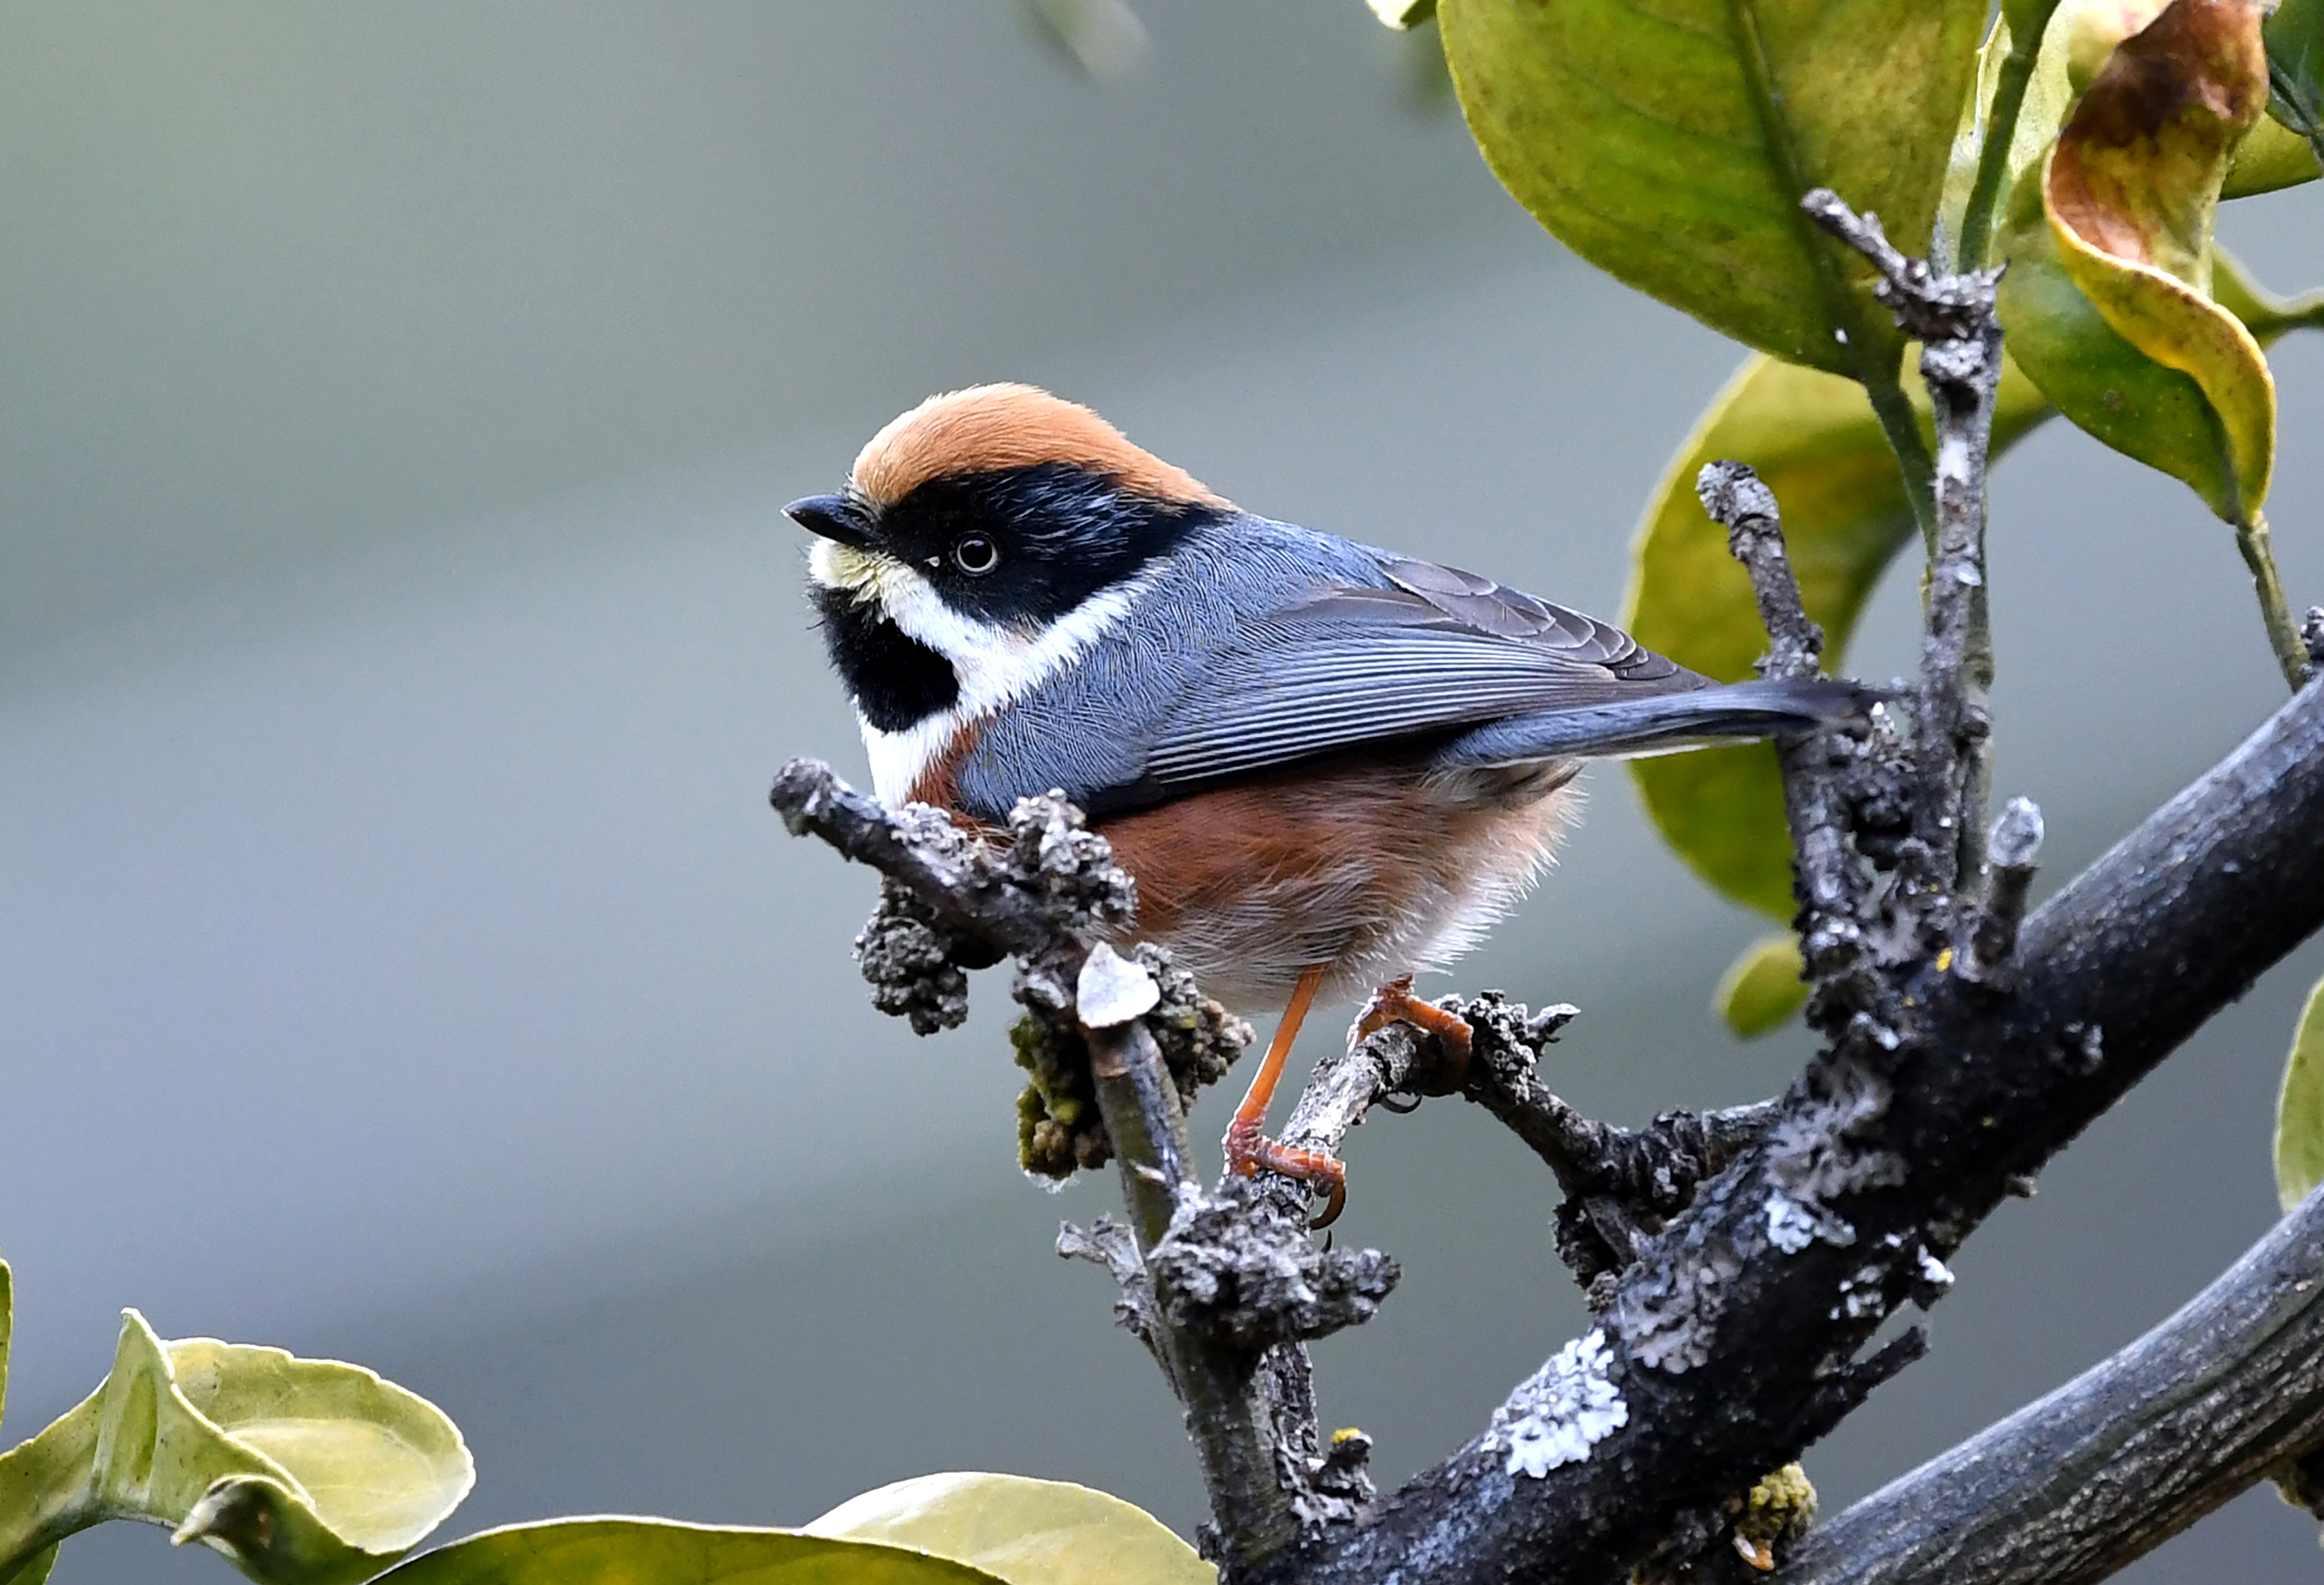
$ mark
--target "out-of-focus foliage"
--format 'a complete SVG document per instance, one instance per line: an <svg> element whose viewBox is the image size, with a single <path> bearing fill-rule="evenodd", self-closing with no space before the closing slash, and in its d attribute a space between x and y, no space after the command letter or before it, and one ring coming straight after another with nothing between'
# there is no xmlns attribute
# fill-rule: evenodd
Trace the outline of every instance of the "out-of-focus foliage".
<svg viewBox="0 0 2324 1585"><path fill-rule="evenodd" d="M1738 1037L1752 1038L1779 1027L1804 1003L1809 990L1803 979L1804 965L1796 937L1787 932L1765 937L1738 957L1719 983L1713 997L1714 1010Z"/></svg>
<svg viewBox="0 0 2324 1585"><path fill-rule="evenodd" d="M2296 1029L2279 1093L2273 1156L2280 1204L2287 1212L2324 1180L2324 981L2319 981L2310 995Z"/></svg>

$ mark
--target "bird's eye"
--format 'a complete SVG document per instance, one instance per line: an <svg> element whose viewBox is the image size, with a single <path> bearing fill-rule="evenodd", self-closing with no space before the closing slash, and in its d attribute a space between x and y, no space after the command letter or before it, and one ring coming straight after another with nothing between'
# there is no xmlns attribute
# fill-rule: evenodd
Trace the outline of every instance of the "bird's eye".
<svg viewBox="0 0 2324 1585"><path fill-rule="evenodd" d="M980 535L969 535L956 541L952 549L952 558L961 571L971 576L982 576L990 573L998 566L1001 553L996 543L989 538Z"/></svg>

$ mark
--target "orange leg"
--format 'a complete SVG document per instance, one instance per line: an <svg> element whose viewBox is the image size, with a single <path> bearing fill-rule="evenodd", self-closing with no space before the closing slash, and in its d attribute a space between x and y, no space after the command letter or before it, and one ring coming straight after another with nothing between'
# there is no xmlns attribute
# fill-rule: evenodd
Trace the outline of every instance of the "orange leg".
<svg viewBox="0 0 2324 1585"><path fill-rule="evenodd" d="M1465 1074L1471 1055L1472 1033L1471 1026L1458 1016L1413 996L1413 977L1407 974L1379 988L1351 1032L1351 1046L1393 1023L1406 1023L1436 1037L1443 1050L1447 1087L1457 1087Z"/></svg>
<svg viewBox="0 0 2324 1585"><path fill-rule="evenodd" d="M1226 1167L1236 1175L1253 1176L1265 1169L1296 1180L1324 1184L1329 1198L1324 1211L1311 1225L1323 1228L1335 1220L1345 1203L1345 1165L1324 1152L1284 1147L1264 1137L1265 1120L1291 1047L1323 977L1324 965L1313 965L1302 971L1285 1014L1247 1093L1231 1120L1225 1137Z"/></svg>

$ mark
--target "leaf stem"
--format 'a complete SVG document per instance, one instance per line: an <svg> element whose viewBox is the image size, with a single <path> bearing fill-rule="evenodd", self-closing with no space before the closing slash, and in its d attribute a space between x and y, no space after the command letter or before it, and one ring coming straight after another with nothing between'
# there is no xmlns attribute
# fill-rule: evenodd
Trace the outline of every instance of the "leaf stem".
<svg viewBox="0 0 2324 1585"><path fill-rule="evenodd" d="M2295 693L2309 681L2310 668L2305 645L2292 615L2273 554L2269 527L2263 514L2255 511L2236 527L2237 547L2252 574L2268 639L2288 685Z"/></svg>
<svg viewBox="0 0 2324 1585"><path fill-rule="evenodd" d="M2024 18L2024 32L2012 25L2010 51L2005 58L1983 131L1978 166L1963 215L1953 268L1958 272L1983 268L1988 261L1994 223L2015 129L2048 24L2059 0L2043 0L2033 14Z"/></svg>
<svg viewBox="0 0 2324 1585"><path fill-rule="evenodd" d="M1933 559L1937 547L1937 527L1934 497L1934 461L1916 412L1904 392L1895 365L1858 373L1877 418L1895 456L1927 554Z"/></svg>

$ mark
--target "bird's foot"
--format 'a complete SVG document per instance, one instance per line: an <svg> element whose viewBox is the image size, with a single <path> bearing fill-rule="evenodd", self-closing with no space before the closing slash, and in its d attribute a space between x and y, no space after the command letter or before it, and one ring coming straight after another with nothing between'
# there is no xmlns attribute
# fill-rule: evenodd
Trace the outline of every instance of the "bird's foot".
<svg viewBox="0 0 2324 1585"><path fill-rule="evenodd" d="M1472 1027L1460 1017L1413 995L1413 977L1406 974L1379 988L1350 1032L1350 1049L1379 1030L1396 1023L1405 1023L1435 1037L1443 1055L1443 1083L1446 1092L1457 1089L1465 1076L1471 1054Z"/></svg>
<svg viewBox="0 0 2324 1585"><path fill-rule="evenodd" d="M1235 1175L1252 1177L1264 1169L1306 1184L1320 1186L1326 1196L1324 1210L1309 1223L1314 1230L1327 1227L1340 1216L1345 1203L1347 1174L1344 1163L1324 1151L1287 1147L1265 1138L1259 1120L1238 1118L1230 1124L1224 1140L1227 1170Z"/></svg>

